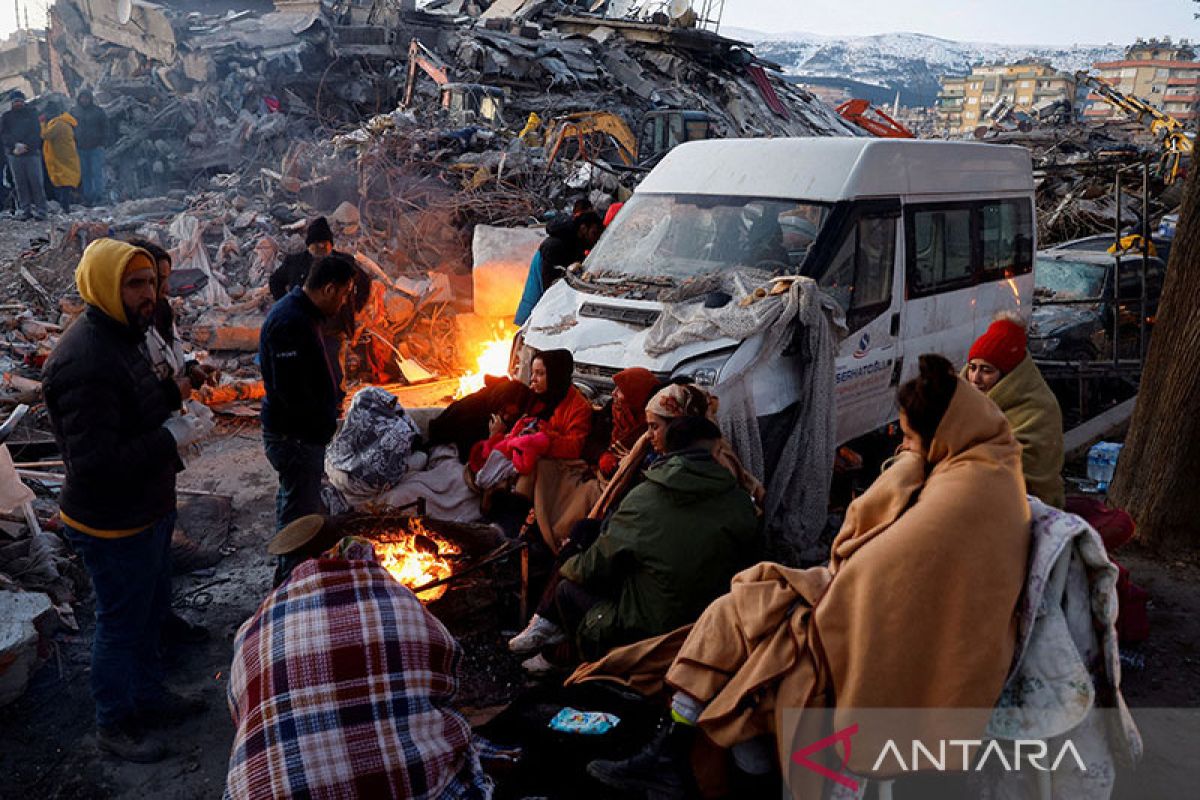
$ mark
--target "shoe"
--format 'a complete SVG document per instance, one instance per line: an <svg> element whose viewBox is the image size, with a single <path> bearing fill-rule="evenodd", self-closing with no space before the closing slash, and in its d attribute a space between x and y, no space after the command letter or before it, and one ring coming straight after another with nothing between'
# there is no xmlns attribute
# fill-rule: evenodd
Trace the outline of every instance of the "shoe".
<svg viewBox="0 0 1200 800"><path fill-rule="evenodd" d="M205 642L209 639L209 630L204 626L192 623L172 610L168 615L163 623L162 634L163 641L169 644L193 644Z"/></svg>
<svg viewBox="0 0 1200 800"><path fill-rule="evenodd" d="M527 626L521 633L509 640L508 645L511 652L521 655L537 652L544 647L559 644L566 641L566 634L558 625L538 615L534 614Z"/></svg>
<svg viewBox="0 0 1200 800"><path fill-rule="evenodd" d="M138 710L139 721L147 727L156 727L173 724L206 711L209 705L204 698L196 694L182 693L166 690L156 699Z"/></svg>
<svg viewBox="0 0 1200 800"><path fill-rule="evenodd" d="M159 739L147 734L131 719L110 727L98 727L96 737L98 748L104 752L126 761L145 764L158 762L166 756L166 747Z"/></svg>
<svg viewBox="0 0 1200 800"><path fill-rule="evenodd" d="M649 743L640 751L629 758L620 761L600 760L590 762L586 768L588 775L608 787L620 791L624 797L638 792L649 797L679 800L698 795L690 770L690 754L696 728L663 718Z"/></svg>
<svg viewBox="0 0 1200 800"><path fill-rule="evenodd" d="M34 218L33 212L27 209L20 213L17 217L18 220L23 221L28 221Z"/></svg>
<svg viewBox="0 0 1200 800"><path fill-rule="evenodd" d="M539 678L562 672L563 668L550 662L540 653L521 663L522 668L532 677Z"/></svg>

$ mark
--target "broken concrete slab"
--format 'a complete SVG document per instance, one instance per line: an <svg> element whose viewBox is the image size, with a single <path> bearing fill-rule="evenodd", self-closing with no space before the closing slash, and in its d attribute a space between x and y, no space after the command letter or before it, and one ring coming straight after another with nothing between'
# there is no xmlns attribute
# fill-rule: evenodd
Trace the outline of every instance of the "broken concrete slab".
<svg viewBox="0 0 1200 800"><path fill-rule="evenodd" d="M545 237L543 229L499 228L487 225L477 225L472 239L474 311L480 317L511 320L520 301L529 270L530 261Z"/></svg>
<svg viewBox="0 0 1200 800"><path fill-rule="evenodd" d="M253 312L231 313L218 309L209 309L202 314L191 327L190 336L195 344L209 350L257 352L261 328L265 318L265 314Z"/></svg>
<svg viewBox="0 0 1200 800"><path fill-rule="evenodd" d="M50 638L57 624L57 614L48 595L38 592L16 592L0 590L0 706L7 705L23 694L33 674L49 655Z"/></svg>

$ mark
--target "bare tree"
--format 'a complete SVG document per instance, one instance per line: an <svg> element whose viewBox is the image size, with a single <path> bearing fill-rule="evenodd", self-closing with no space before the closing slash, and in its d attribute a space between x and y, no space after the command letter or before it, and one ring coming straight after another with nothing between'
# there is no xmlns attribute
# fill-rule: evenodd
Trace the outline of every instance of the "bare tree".
<svg viewBox="0 0 1200 800"><path fill-rule="evenodd" d="M1187 180L1179 221L1131 426L1110 493L1113 501L1132 515L1139 526L1139 538L1151 545L1200 549L1200 164L1195 164Z"/></svg>

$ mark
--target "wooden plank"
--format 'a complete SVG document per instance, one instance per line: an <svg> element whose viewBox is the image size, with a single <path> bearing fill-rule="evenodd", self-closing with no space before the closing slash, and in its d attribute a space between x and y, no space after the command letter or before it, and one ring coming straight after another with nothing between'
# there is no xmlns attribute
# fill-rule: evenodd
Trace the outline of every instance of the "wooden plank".
<svg viewBox="0 0 1200 800"><path fill-rule="evenodd" d="M1083 456L1092 445L1109 437L1128 424L1136 404L1136 396L1064 433L1064 454L1067 461Z"/></svg>

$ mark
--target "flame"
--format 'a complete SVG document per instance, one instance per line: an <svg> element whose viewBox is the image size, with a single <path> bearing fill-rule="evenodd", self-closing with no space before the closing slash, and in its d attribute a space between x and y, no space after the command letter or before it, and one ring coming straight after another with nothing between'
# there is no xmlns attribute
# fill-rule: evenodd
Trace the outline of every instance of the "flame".
<svg viewBox="0 0 1200 800"><path fill-rule="evenodd" d="M375 548L381 563L395 579L410 589L415 589L431 582L449 577L453 572L453 564L444 556L461 554L461 549L449 541L425 528L419 519L413 519L409 524L407 530L383 535L376 539ZM443 596L448 587L443 585L418 594L419 599L427 604Z"/></svg>
<svg viewBox="0 0 1200 800"><path fill-rule="evenodd" d="M460 377L458 387L454 395L456 399L464 397L485 387L484 376L495 376L502 377L508 374L509 361L511 349L511 337L504 331L497 330L492 339L480 343L476 348L476 370Z"/></svg>
<svg viewBox="0 0 1200 800"><path fill-rule="evenodd" d="M1012 277L1008 277L1006 281L1012 293L1018 308L1021 306L1021 299L1020 294L1016 280Z"/></svg>

